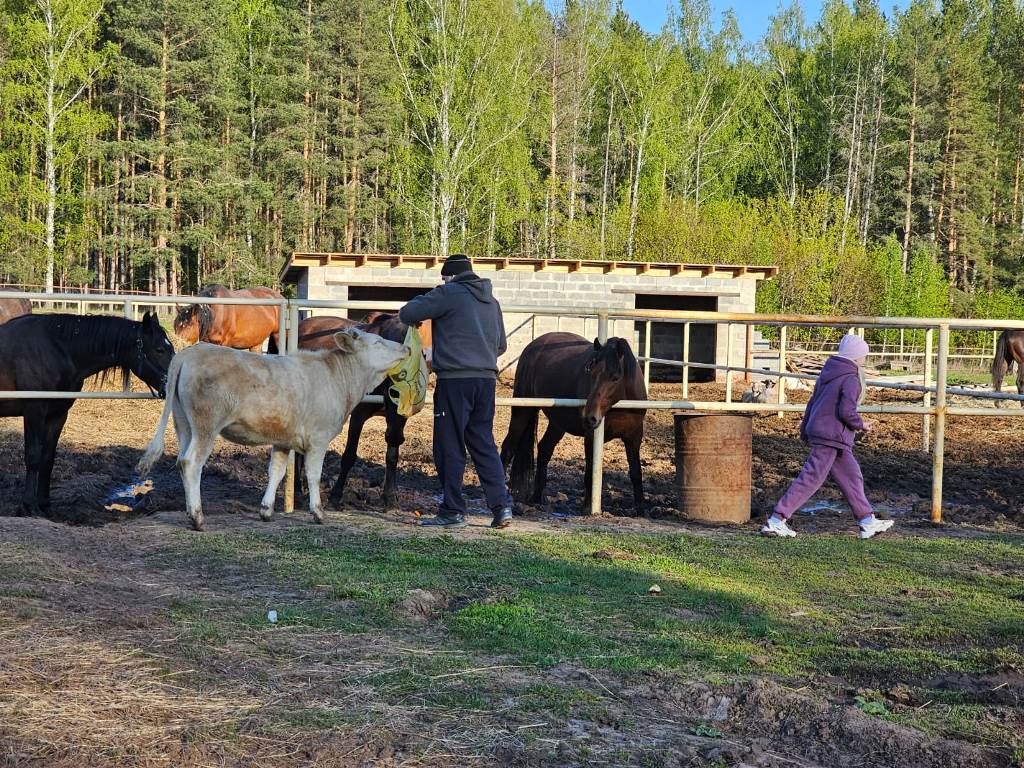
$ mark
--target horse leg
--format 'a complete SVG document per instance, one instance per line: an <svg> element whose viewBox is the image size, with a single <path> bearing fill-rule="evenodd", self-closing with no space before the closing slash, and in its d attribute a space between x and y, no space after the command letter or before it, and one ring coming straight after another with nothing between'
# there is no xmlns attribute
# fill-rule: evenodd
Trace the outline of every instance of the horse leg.
<svg viewBox="0 0 1024 768"><path fill-rule="evenodd" d="M42 452L39 472L38 487L39 505L43 514L49 514L50 506L50 490L51 478L57 445L68 415L72 401L58 401L51 405L45 421L43 436Z"/></svg>
<svg viewBox="0 0 1024 768"><path fill-rule="evenodd" d="M534 491L531 501L539 504L543 499L543 493L547 479L547 467L555 448L564 435L564 431L556 427L553 423L549 422L544 434L538 445L536 472Z"/></svg>
<svg viewBox="0 0 1024 768"><path fill-rule="evenodd" d="M635 436L630 438L623 438L623 442L626 452L630 479L634 494L635 514L639 517L644 515L644 497L640 448L643 436Z"/></svg>
<svg viewBox="0 0 1024 768"><path fill-rule="evenodd" d="M537 421L539 413L537 409L514 407L512 411L508 433L501 446L500 457L503 466L510 472L510 490L515 501L525 502L532 498L532 486L535 482L536 469L534 459Z"/></svg>
<svg viewBox="0 0 1024 768"><path fill-rule="evenodd" d="M336 507L341 504L344 488L349 474L357 459L358 444L363 426L373 413L369 408L359 405L353 411L350 417L346 445L341 461L341 466L339 475L328 497L329 504Z"/></svg>
<svg viewBox="0 0 1024 768"><path fill-rule="evenodd" d="M262 499L259 513L262 520L267 521L271 519L275 503L278 486L286 473L289 453L288 449L283 449L272 445L268 474L268 484Z"/></svg>
<svg viewBox="0 0 1024 768"><path fill-rule="evenodd" d="M1024 395L1024 367L1018 362L1017 379L1017 385L1018 395ZM1024 401L1018 401L1018 404L1022 407L1024 407Z"/></svg>
<svg viewBox="0 0 1024 768"><path fill-rule="evenodd" d="M212 435L207 435L195 430L185 455L178 462L185 490L187 514L195 530L199 531L203 530L204 522L200 491L202 470L212 451L214 444L214 439Z"/></svg>
<svg viewBox="0 0 1024 768"><path fill-rule="evenodd" d="M404 429L407 419L399 415L396 409L388 398L385 404L385 417L387 422L386 435L387 448L385 466L385 476L383 490L383 502L386 510L397 510L399 507L395 490L400 447L405 442Z"/></svg>
<svg viewBox="0 0 1024 768"><path fill-rule="evenodd" d="M306 454L305 470L309 492L309 510L315 522L322 525L324 520L320 494L320 482L323 464L327 449L326 445L321 447L311 447Z"/></svg>
<svg viewBox="0 0 1024 768"><path fill-rule="evenodd" d="M46 404L38 402L26 403L23 414L24 434L24 458L26 470L24 491L19 511L20 515L36 515L40 513L38 493L39 487L39 472L42 458L46 411Z"/></svg>

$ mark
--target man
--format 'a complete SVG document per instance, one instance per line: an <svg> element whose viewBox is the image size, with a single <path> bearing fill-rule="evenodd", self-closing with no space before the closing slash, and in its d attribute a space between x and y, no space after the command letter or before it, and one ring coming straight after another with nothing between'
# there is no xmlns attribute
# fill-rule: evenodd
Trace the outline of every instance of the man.
<svg viewBox="0 0 1024 768"><path fill-rule="evenodd" d="M454 527L465 525L466 504L462 493L467 447L472 458L493 516L491 527L505 529L512 521L512 500L505 482L505 475L493 437L497 359L507 348L501 309L492 294L492 282L475 275L469 258L463 254L454 254L445 260L441 273L443 284L406 304L399 312L399 319L407 325L415 325L429 319L432 323L433 352L432 367L437 379L434 396L434 458L443 491L442 502L436 517L424 520L421 525Z"/></svg>

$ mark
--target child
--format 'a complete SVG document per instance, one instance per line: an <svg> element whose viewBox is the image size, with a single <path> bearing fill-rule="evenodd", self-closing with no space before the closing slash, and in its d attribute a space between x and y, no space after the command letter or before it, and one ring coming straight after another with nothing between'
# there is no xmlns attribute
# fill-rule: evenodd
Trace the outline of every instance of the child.
<svg viewBox="0 0 1024 768"><path fill-rule="evenodd" d="M859 523L861 539L867 539L892 527L894 521L877 519L864 491L863 476L852 451L855 431L870 432L873 425L861 419L856 410L865 393L863 368L869 349L865 341L854 335L845 335L840 343L838 353L828 359L822 369L802 420L800 430L801 441L810 444L811 450L802 471L776 505L773 513L761 530L762 534L790 538L797 534L786 522L823 484L830 475L842 492Z"/></svg>

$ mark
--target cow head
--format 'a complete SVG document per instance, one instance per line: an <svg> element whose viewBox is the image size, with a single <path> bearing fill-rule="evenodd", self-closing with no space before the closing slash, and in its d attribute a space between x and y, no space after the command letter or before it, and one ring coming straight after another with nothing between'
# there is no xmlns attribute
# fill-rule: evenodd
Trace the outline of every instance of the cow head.
<svg viewBox="0 0 1024 768"><path fill-rule="evenodd" d="M582 415L584 424L587 429L594 429L612 406L627 395L627 388L637 373L638 365L635 357L626 340L621 338L611 338L603 345L595 338L592 354L585 368L591 379L590 391Z"/></svg>
<svg viewBox="0 0 1024 768"><path fill-rule="evenodd" d="M348 328L334 334L333 338L338 349L343 354L356 356L361 367L373 371L373 375L378 381L388 371L410 354L409 348L402 344L387 340L378 335L352 328Z"/></svg>

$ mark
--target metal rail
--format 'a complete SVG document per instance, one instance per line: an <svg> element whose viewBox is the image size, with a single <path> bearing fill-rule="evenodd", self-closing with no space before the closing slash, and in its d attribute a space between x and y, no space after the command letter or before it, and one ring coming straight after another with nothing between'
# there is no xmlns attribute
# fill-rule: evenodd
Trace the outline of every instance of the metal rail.
<svg viewBox="0 0 1024 768"><path fill-rule="evenodd" d="M932 521L941 522L946 416L981 416L997 418L1024 418L1024 410L948 406L947 393L1006 400L1023 400L1022 396L997 393L984 393L947 386L951 330L1024 328L1023 321L943 318L892 318L861 316L768 315L672 310L629 310L599 307L568 310L506 304L505 313L530 315L531 335L536 333L536 316L597 318L599 339L607 341L609 320L644 320L649 344L651 323L657 321L683 324L683 361L667 361L644 356L645 362L679 365L683 371L683 400L622 401L614 407L628 409L749 413L801 413L805 405L785 402L785 381L791 378L809 378L813 376L734 365L730 353L724 366L689 361L690 329L693 323L726 326L728 350L733 351L732 324L780 327L780 368L785 368L787 327L842 327L862 335L865 328L892 328L925 330L925 386L870 382L875 386L924 392L924 405L890 404L860 406L862 413L921 415L926 429L934 419L934 440L932 446ZM397 310L402 302L219 298L190 296L152 296L100 294L5 292L5 298L27 298L36 302L78 302L82 305L122 305L126 317L134 316L136 307L190 304L276 305L282 308L278 334L288 355L298 352L298 325L302 309L344 309ZM779 380L778 403L755 403L692 401L688 399L688 371L690 367L727 371L727 393L731 394L731 373L756 373ZM123 391L119 392L0 392L0 399L153 399L149 393ZM591 513L600 513L603 478L603 420L595 430L592 449ZM503 407L580 408L584 400L565 398L497 398L495 404ZM294 460L292 456L285 488L285 509L290 512L294 504ZM930 386L931 336L937 329L939 336L935 384ZM380 398L369 396L367 402L380 402ZM744 359L749 363L749 344ZM932 393L936 394L934 407L931 403Z"/></svg>

